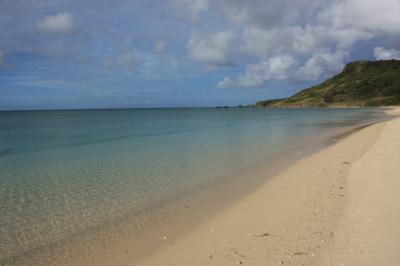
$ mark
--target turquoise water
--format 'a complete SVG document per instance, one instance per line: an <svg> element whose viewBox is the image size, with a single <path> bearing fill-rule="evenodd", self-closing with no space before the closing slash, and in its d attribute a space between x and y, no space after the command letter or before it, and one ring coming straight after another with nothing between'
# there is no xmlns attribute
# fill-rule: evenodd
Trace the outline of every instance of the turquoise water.
<svg viewBox="0 0 400 266"><path fill-rule="evenodd" d="M9 264L17 257L30 256L38 249L42 251L49 246L112 221L119 221L125 217L138 215L167 201L177 199L191 191L213 185L222 178L229 183L229 177L249 169L266 164L278 156L282 156L300 141L322 135L333 130L382 118L382 113L369 109L334 110L312 109L297 110L265 109L149 109L0 112L0 264Z"/></svg>

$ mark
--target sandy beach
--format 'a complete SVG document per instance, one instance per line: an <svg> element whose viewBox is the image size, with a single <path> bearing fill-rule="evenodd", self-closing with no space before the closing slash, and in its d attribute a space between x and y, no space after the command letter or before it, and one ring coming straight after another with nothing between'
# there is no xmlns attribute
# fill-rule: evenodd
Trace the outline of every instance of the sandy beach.
<svg viewBox="0 0 400 266"><path fill-rule="evenodd" d="M400 0L295 0L166 0L162 1L128 0L118 1L0 0L0 89L0 266L220 266L239 265L262 266L284 265L303 266L400 266Z"/></svg>
<svg viewBox="0 0 400 266"><path fill-rule="evenodd" d="M192 231L177 239L170 240L167 233L159 238L163 246L134 264L137 265L400 265L400 195L397 191L400 186L400 117L394 119L369 126L342 139L333 145L299 161L262 185L255 191L200 225L196 226ZM393 108L387 111L395 115L400 115L400 109Z"/></svg>

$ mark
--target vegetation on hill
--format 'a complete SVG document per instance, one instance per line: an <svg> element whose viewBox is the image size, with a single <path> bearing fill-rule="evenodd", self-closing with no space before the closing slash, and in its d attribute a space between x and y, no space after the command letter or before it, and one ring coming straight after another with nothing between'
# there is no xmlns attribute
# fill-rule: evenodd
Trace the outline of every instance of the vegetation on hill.
<svg viewBox="0 0 400 266"><path fill-rule="evenodd" d="M341 73L327 80L321 84L301 91L293 96L283 99L279 99L257 102L255 106L270 107L329 107L362 106L377 106L400 105L400 60L385 60L383 61L359 61L348 64Z"/></svg>

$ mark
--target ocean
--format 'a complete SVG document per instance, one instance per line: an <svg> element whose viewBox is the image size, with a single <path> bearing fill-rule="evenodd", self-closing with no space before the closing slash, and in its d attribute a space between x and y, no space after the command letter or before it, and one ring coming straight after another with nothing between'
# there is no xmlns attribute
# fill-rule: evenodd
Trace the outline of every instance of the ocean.
<svg viewBox="0 0 400 266"><path fill-rule="evenodd" d="M136 228L132 232L146 230L146 221L162 224L164 215L159 211L167 203L170 215L179 210L192 195L204 195L200 199L207 198L210 188L221 187L220 193L229 182L237 184L249 182L242 178L250 171L263 167L273 167L277 161L284 161L289 154L301 154L313 147L317 148L337 134L358 126L384 119L384 113L374 109L322 109L183 108L177 109L62 110L58 111L32 111L0 112L0 265L23 264L28 261L38 265L53 264L59 254L69 254L67 249L71 249L90 238L101 241L113 234L114 225ZM72 266L77 259L69 256L68 259ZM145 220L139 218L151 213Z"/></svg>

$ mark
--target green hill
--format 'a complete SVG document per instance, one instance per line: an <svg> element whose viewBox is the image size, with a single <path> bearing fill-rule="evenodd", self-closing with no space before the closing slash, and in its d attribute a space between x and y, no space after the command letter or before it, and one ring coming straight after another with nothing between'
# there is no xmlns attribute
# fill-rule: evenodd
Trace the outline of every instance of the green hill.
<svg viewBox="0 0 400 266"><path fill-rule="evenodd" d="M258 102L254 105L264 107L329 107L362 106L377 106L400 105L400 60L386 60L384 61L359 61L348 64L341 73L327 80L321 84L301 91L290 97L283 99L278 99Z"/></svg>

